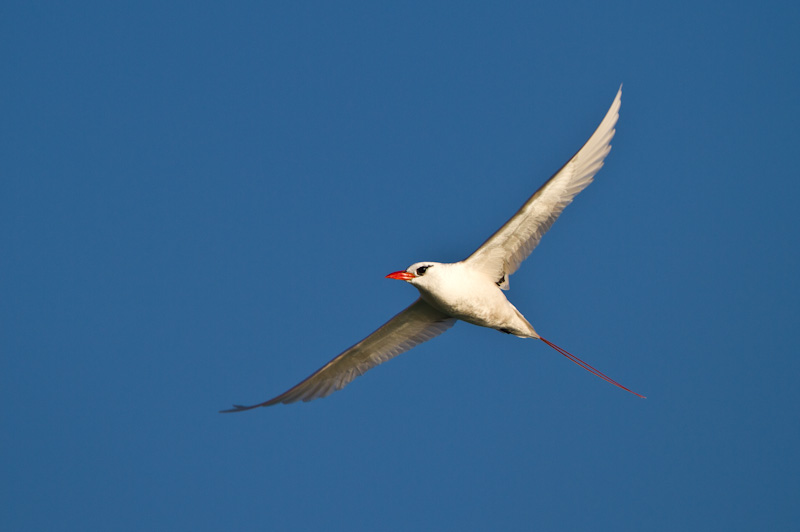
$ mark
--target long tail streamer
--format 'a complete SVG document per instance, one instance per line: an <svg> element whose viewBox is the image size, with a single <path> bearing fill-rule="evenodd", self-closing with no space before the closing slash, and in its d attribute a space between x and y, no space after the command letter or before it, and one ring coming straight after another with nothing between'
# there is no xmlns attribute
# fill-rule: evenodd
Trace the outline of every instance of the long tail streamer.
<svg viewBox="0 0 800 532"><path fill-rule="evenodd" d="M539 337L539 339L570 360L596 376L610 383L643 399L646 397L627 388L604 374L595 368L564 349L556 345L542 337Z"/></svg>

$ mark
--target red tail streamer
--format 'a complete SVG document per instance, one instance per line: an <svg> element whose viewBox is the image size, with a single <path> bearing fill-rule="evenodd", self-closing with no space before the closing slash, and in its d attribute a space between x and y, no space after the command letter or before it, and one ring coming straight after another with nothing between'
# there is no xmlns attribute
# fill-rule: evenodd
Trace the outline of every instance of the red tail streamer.
<svg viewBox="0 0 800 532"><path fill-rule="evenodd" d="M570 360L593 374L610 383L643 399L646 397L633 391L617 382L582 360L560 347L540 336L539 339Z"/></svg>

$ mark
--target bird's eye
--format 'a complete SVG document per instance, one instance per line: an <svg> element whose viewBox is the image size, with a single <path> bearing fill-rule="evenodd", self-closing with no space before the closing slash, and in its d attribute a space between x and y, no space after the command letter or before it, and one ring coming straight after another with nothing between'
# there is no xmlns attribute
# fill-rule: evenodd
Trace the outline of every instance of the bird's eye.
<svg viewBox="0 0 800 532"><path fill-rule="evenodd" d="M427 270L430 266L422 266L417 268L416 273L417 276L421 276L424 275Z"/></svg>

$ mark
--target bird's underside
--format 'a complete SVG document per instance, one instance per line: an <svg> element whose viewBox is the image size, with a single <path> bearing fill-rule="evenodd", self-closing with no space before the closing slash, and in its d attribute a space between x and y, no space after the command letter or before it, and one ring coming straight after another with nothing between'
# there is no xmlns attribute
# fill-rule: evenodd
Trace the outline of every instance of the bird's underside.
<svg viewBox="0 0 800 532"><path fill-rule="evenodd" d="M539 339L586 370L623 389L641 397L568 352L538 335L521 313L506 299L502 291L509 288L508 279L537 245L544 234L576 195L590 184L610 150L621 101L621 88L600 125L579 151L522 205L516 214L464 261L451 264L428 262L417 263L403 271L391 273L387 277L408 282L420 291L421 297L366 338L340 354L306 379L284 393L265 402L249 406L236 405L225 412L238 412L264 406L317 399L339 390L370 369L446 331L459 319L519 336Z"/></svg>

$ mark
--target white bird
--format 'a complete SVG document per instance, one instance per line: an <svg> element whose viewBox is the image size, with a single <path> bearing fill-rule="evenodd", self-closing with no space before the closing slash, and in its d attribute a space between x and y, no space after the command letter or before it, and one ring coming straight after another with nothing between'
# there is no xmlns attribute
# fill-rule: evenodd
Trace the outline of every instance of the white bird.
<svg viewBox="0 0 800 532"><path fill-rule="evenodd" d="M237 412L276 404L311 400L324 397L340 389L370 369L444 332L460 320L524 338L539 339L586 370L627 391L644 398L563 349L540 336L526 319L506 298L502 290L509 290L509 278L537 245L544 234L574 197L590 184L610 150L621 103L621 87L610 108L595 132L574 156L528 199L515 215L465 260L454 263L418 262L404 270L388 274L387 278L406 281L419 290L420 298L366 338L340 354L306 379L284 393L265 402L250 406L238 406L221 412Z"/></svg>

